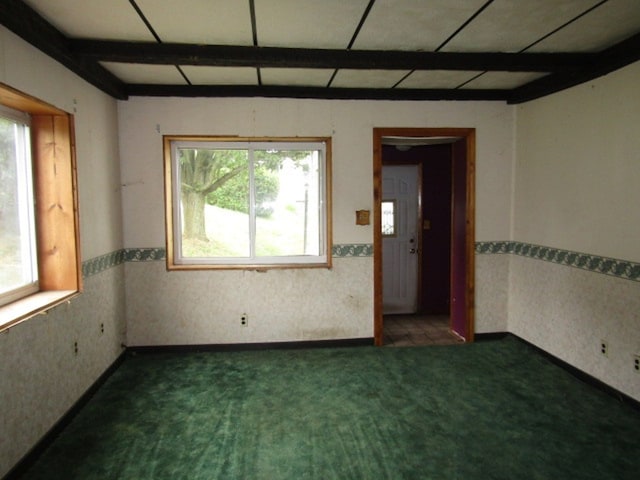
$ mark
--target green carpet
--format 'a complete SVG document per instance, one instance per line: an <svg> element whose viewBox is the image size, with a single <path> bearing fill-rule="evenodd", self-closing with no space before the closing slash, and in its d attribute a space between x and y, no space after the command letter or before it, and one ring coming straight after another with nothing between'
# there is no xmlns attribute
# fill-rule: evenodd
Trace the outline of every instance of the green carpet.
<svg viewBox="0 0 640 480"><path fill-rule="evenodd" d="M438 479L521 479L640 479L640 412L581 382L517 339L509 337L502 340L447 347L382 348L373 347L186 354L131 354L26 475L25 479L190 479Z"/></svg>

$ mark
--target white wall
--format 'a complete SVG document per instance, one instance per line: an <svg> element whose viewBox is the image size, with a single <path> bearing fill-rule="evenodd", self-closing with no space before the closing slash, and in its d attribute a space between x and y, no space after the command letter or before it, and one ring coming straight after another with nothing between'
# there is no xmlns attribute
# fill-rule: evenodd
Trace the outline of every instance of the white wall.
<svg viewBox="0 0 640 480"><path fill-rule="evenodd" d="M640 61L596 80L520 106L517 110L517 153L515 181L514 240L630 262L640 262L640 136L637 129L640 124ZM640 282L515 255L511 260L509 287L509 330L635 398L640 400L640 379L633 368L633 354L640 354ZM601 339L609 344L608 357L600 354Z"/></svg>
<svg viewBox="0 0 640 480"><path fill-rule="evenodd" d="M125 247L130 248L165 247L163 196L162 134L198 134L254 136L331 136L333 149L333 244L372 244L372 227L356 226L354 210L373 209L372 134L374 127L473 127L477 129L476 229L478 241L509 238L510 225L513 146L513 107L500 102L408 102L271 99L221 99L133 98L119 104L119 130L122 170ZM166 273L163 262L127 263L128 345L199 343L233 343L369 337L373 336L373 277L371 256L354 258L335 258L333 271L303 270L264 273L223 271L192 273ZM499 322L482 302L497 303L506 313L506 298L503 292L486 291L492 298L478 298L481 314L476 320L478 331L506 330L506 316L501 314ZM487 258L479 275L506 276L506 265L499 259ZM239 315L246 312L250 315L249 330L239 327ZM300 296L288 288L295 284Z"/></svg>
<svg viewBox="0 0 640 480"><path fill-rule="evenodd" d="M84 279L84 294L71 302L0 333L0 478L4 475L53 425L120 354L125 335L123 273L124 267L120 265ZM122 223L117 132L117 109L115 101L91 86L5 29L0 26L0 81L75 115L82 258L85 261L122 248ZM74 354L73 342L79 342L78 356ZM104 324L104 333L100 333L100 324Z"/></svg>
<svg viewBox="0 0 640 480"><path fill-rule="evenodd" d="M638 213L640 201L640 136L638 129L640 118L640 61L607 76L556 94L521 105L517 108L517 164L516 168L514 238L523 241L604 256L640 262L640 223Z"/></svg>

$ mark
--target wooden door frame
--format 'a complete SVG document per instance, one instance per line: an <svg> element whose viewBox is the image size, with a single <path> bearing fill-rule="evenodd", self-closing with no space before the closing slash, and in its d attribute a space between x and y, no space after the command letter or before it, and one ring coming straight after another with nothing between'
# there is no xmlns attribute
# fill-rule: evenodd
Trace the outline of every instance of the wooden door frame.
<svg viewBox="0 0 640 480"><path fill-rule="evenodd" d="M374 264L374 341L377 346L383 346L382 282L382 236L381 232L382 170L382 137L413 137L418 138L441 137L459 137L466 142L466 226L465 243L467 260L465 275L466 304L465 306L468 336L467 342L472 342L474 338L475 310L475 202L475 128L373 128L373 148L374 234L373 252Z"/></svg>

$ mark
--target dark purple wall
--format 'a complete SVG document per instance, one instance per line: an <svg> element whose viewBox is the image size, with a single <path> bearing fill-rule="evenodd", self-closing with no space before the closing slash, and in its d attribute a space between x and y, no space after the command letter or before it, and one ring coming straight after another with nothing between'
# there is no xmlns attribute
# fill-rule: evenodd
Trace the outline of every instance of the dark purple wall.
<svg viewBox="0 0 640 480"><path fill-rule="evenodd" d="M452 283L451 329L463 337L469 338L469 332L467 332L466 291L466 218L467 211L466 202L466 145L463 139L452 146L453 169L453 186L455 193L453 204L453 230L452 241L453 257L451 277Z"/></svg>
<svg viewBox="0 0 640 480"><path fill-rule="evenodd" d="M452 183L451 145L435 145L424 148L422 202L422 211L423 219L430 222L430 229L422 231L422 312L429 314L449 314L450 302L451 208L451 187Z"/></svg>

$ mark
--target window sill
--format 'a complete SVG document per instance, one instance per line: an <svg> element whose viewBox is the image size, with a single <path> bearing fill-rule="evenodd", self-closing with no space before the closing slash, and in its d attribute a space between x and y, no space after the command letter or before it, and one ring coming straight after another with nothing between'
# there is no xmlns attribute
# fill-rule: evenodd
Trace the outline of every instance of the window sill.
<svg viewBox="0 0 640 480"><path fill-rule="evenodd" d="M209 263L167 263L167 271L218 270L239 270L265 272L269 270L284 269L301 269L320 268L331 269L332 265L330 261L325 260L317 263L313 262L305 263L284 263L258 264Z"/></svg>
<svg viewBox="0 0 640 480"><path fill-rule="evenodd" d="M69 300L79 294L79 291L69 290L58 290L54 291L39 292L6 305L0 307L0 332L13 326L36 315L45 313L52 308L64 302Z"/></svg>

